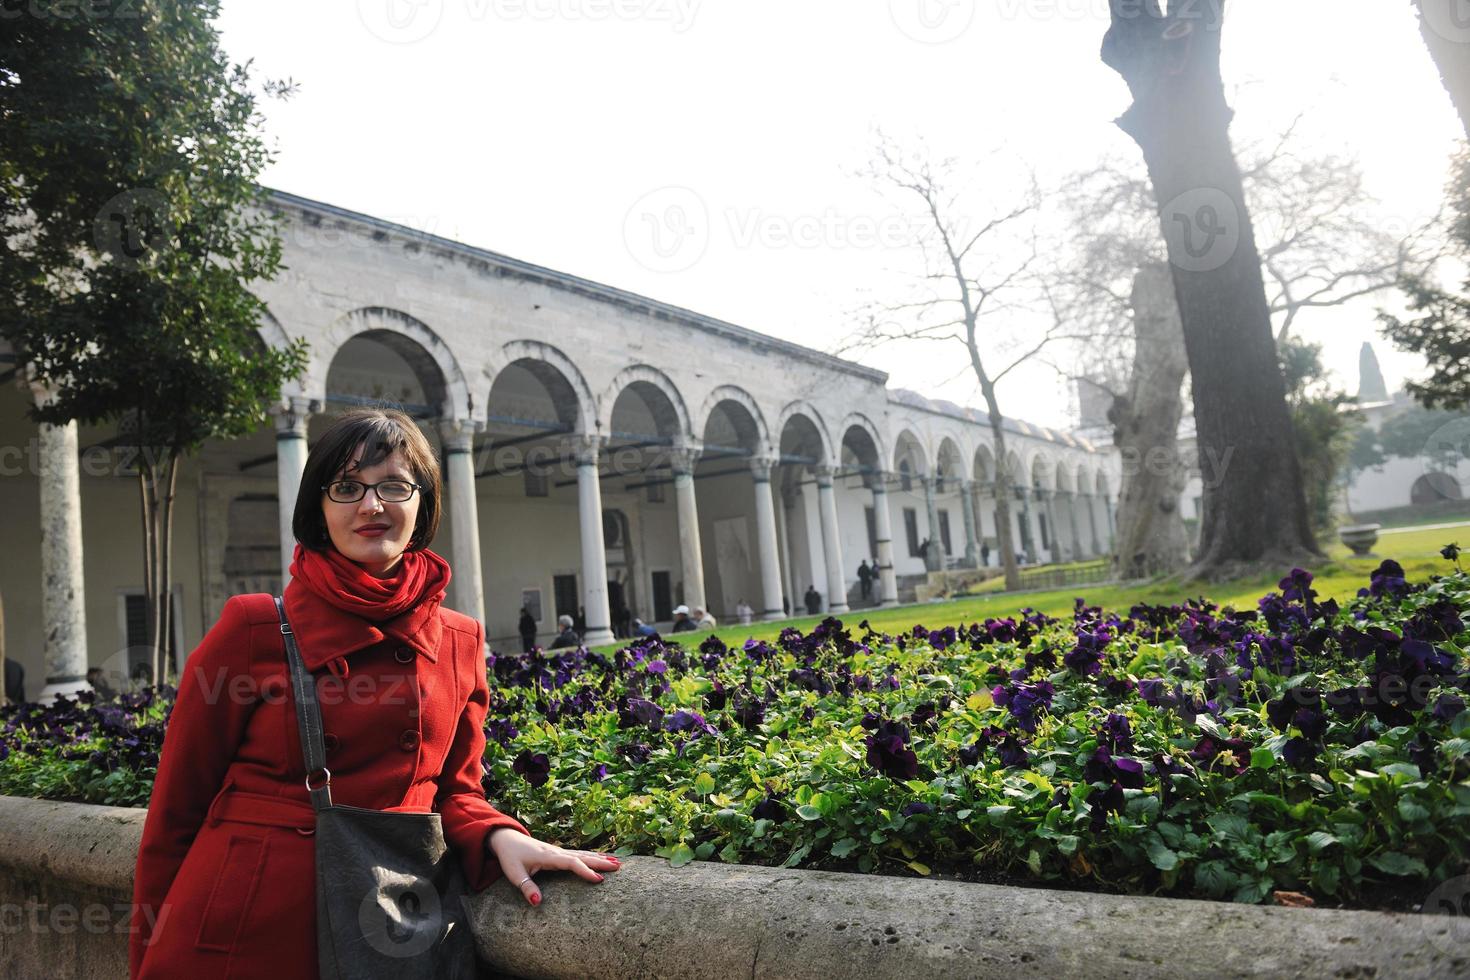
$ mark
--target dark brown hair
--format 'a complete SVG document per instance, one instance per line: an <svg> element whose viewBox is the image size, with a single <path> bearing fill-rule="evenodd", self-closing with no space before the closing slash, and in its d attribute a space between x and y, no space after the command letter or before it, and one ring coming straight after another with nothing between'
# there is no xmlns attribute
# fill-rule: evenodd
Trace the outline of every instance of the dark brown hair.
<svg viewBox="0 0 1470 980"><path fill-rule="evenodd" d="M326 527L322 504L323 486L339 478L359 446L364 447L359 469L375 465L400 449L421 495L416 525L407 550L426 548L436 535L439 523L442 486L440 463L431 446L415 422L401 410L382 408L357 408L340 415L309 451L297 497L293 518L293 534L304 547L320 551L330 547L330 537Z"/></svg>

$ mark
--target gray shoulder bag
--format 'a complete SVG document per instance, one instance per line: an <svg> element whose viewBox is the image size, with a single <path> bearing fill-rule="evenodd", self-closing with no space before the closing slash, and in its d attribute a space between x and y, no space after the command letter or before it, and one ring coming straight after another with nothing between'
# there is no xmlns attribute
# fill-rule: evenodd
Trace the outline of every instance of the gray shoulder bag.
<svg viewBox="0 0 1470 980"><path fill-rule="evenodd" d="M392 812L332 804L315 678L306 670L279 595L275 600L284 639L307 777L306 782L316 816L315 851L318 960L322 980L412 980L438 978L470 980L477 974L476 953L462 898L468 889L457 856L446 846L439 813Z"/></svg>

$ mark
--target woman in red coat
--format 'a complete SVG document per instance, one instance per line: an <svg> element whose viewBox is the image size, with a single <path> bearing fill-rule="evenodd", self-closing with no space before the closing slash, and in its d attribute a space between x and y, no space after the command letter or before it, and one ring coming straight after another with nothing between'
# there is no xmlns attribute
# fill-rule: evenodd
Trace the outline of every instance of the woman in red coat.
<svg viewBox="0 0 1470 980"><path fill-rule="evenodd" d="M472 891L509 876L532 906L541 901L532 873L562 868L594 882L619 865L612 855L563 849L533 838L522 825L489 804L480 785L488 695L482 624L441 606L451 570L428 546L437 529L442 486L437 458L417 426L401 412L364 409L340 417L309 453L293 519L296 547L283 600L305 664L317 679L334 803L377 809L440 813L446 842L457 852ZM314 826L279 622L269 594L233 596L182 671L152 793L136 867L130 953L132 978L317 978Z"/></svg>

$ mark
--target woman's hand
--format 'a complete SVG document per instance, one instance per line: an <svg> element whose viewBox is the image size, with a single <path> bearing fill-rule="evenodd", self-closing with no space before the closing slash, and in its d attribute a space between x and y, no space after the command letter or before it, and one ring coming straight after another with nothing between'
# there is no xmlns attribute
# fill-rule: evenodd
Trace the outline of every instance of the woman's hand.
<svg viewBox="0 0 1470 980"><path fill-rule="evenodd" d="M497 859L505 876L516 885L532 906L540 905L541 891L529 877L541 869L569 870L589 881L596 883L604 879L597 869L616 872L620 867L620 861L614 856L592 851L568 850L523 834L512 828L500 827L491 831L487 839L487 846Z"/></svg>

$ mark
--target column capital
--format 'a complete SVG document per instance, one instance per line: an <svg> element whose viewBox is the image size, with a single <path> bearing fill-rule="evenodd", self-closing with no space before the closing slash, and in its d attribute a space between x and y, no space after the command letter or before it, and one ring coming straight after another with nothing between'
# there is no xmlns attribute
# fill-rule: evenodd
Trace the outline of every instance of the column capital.
<svg viewBox="0 0 1470 980"><path fill-rule="evenodd" d="M597 466L600 454L607 441L606 437L599 434L578 432L573 434L570 438L574 459L579 466Z"/></svg>
<svg viewBox="0 0 1470 980"><path fill-rule="evenodd" d="M463 418L465 419L441 419L438 424L442 444L445 453L468 453L473 451L473 442L475 435L483 431L486 423L478 420Z"/></svg>
<svg viewBox="0 0 1470 980"><path fill-rule="evenodd" d="M831 487L834 479L838 471L838 467L825 463L819 463L812 467L814 473L819 487Z"/></svg>
<svg viewBox="0 0 1470 980"><path fill-rule="evenodd" d="M882 470L878 470L868 475L867 485L874 494L887 494L886 485L889 480L893 478L893 474Z"/></svg>
<svg viewBox="0 0 1470 980"><path fill-rule="evenodd" d="M748 461L753 479L757 482L769 482L777 462L774 458L762 456L753 456Z"/></svg>
<svg viewBox="0 0 1470 980"><path fill-rule="evenodd" d="M267 410L272 417L275 425L277 438L305 438L307 423L312 415L321 413L323 409L322 401L300 394L295 395L284 395Z"/></svg>
<svg viewBox="0 0 1470 980"><path fill-rule="evenodd" d="M702 444L691 441L684 441L669 448L668 452L671 469L677 475L686 475L692 473L703 452Z"/></svg>

